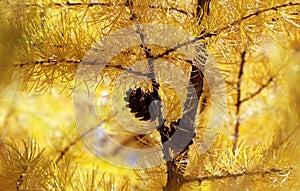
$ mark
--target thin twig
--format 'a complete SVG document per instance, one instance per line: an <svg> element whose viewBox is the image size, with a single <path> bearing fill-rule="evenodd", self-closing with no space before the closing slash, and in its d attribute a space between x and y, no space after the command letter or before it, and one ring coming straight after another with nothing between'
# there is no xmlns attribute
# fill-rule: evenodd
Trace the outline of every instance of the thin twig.
<svg viewBox="0 0 300 191"><path fill-rule="evenodd" d="M154 57L156 58L160 58L170 53L175 51L183 46L191 44L201 40L204 40L208 38L214 37L225 31L230 28L237 25L246 20L254 16L258 16L269 11L276 10L283 8L295 6L299 6L300 4L300 3L291 2L289 3L283 4L269 8L263 9L250 14L243 17L239 20L234 21L226 26L216 30L214 32L210 33L204 31L198 36L191 40L181 43L174 47L167 50L163 53L162 53L158 55Z"/></svg>
<svg viewBox="0 0 300 191"><path fill-rule="evenodd" d="M86 131L80 135L72 141L65 147L61 150L59 155L55 162L57 164L66 154L70 149L72 147L76 144L82 139L88 135L88 134L97 129L97 127L98 127L110 120L111 118L103 120L96 126L94 126L90 128Z"/></svg>
<svg viewBox="0 0 300 191"><path fill-rule="evenodd" d="M269 11L276 10L283 8L295 6L299 6L300 4L300 3L290 2L291 3L283 4L269 8L263 9L250 14L243 17L240 20L234 21L230 24L226 25L226 26L216 30L214 32L210 33L204 32L199 35L201 36L196 36L195 38L185 42L179 44L169 49L164 52L152 57L155 59L161 58L169 54L186 45L188 45L197 42L201 40L204 40L208 38L214 37L218 35L231 27L241 23L242 22L254 16L258 16L264 13ZM20 63L22 64L18 64L15 66L20 66L29 65L29 63ZM33 63L40 64L41 64L40 61L37 61ZM74 61L74 63L80 63L79 59L78 61ZM47 63L47 61L43 62L41 63Z"/></svg>
<svg viewBox="0 0 300 191"><path fill-rule="evenodd" d="M239 128L240 124L239 119L239 113L242 102L241 101L241 87L242 77L244 69L245 61L246 52L244 51L241 56L241 60L240 69L238 74L237 91L236 108L236 118L235 131L234 135L233 150L232 150L234 154L236 151L237 145L239 134Z"/></svg>
<svg viewBox="0 0 300 191"><path fill-rule="evenodd" d="M75 3L71 3L67 1L66 3L55 3L46 5L42 4L35 3L27 4L29 3L23 4L18 4L18 7L23 7L21 6L30 7L48 7L55 6L63 8L66 7L76 7L80 6L93 7L101 6L106 7L110 7L121 6L128 7L129 4L127 2L123 3L103 3L99 2L89 3L79 3L81 2ZM183 14L188 15L188 12L184 10L178 8L172 7L162 7L155 5L149 5L148 7L152 9L161 9L165 11L175 11Z"/></svg>
<svg viewBox="0 0 300 191"><path fill-rule="evenodd" d="M288 2L290 3L283 4L268 8L260 10L256 12L243 17L242 17L240 21L236 21L234 22L239 23L241 21L245 20L254 16L257 16L263 13L273 10L273 11L277 11L279 9L291 6L295 6L300 5L300 3L296 2Z"/></svg>
<svg viewBox="0 0 300 191"><path fill-rule="evenodd" d="M273 75L272 77L270 77L266 83L262 85L259 89L246 98L242 99L240 102L242 103L247 101L251 99L257 95L271 83L274 79Z"/></svg>
<svg viewBox="0 0 300 191"><path fill-rule="evenodd" d="M293 167L289 167L289 168L280 169L276 168L274 168L263 170L251 171L247 171L236 173L227 173L220 175L204 176L196 178L186 179L185 178L184 183L197 182L201 183L203 181L212 181L221 179L234 178L245 176L252 176L259 175L263 176L267 174L277 173L281 173L295 169Z"/></svg>
<svg viewBox="0 0 300 191"><path fill-rule="evenodd" d="M31 63L27 62L25 62L13 65L16 67L21 67L35 65L42 65L49 66L49 64L54 65L58 64L59 63L71 63L78 64L82 61L80 60L61 60L50 59L46 60L37 60Z"/></svg>
<svg viewBox="0 0 300 191"><path fill-rule="evenodd" d="M260 10L242 17L241 18L241 19L234 21L230 24L220 29L215 30L213 33L206 33L204 36L205 38L215 36L228 29L233 26L237 25L246 20L252 18L250 17L258 16L269 11L277 11L279 9L294 6L299 6L300 4L300 3L290 2L289 3L283 4L268 8Z"/></svg>
<svg viewBox="0 0 300 191"><path fill-rule="evenodd" d="M199 0L197 1L196 16L198 20L198 25L200 25L205 15L208 15L210 11L210 4L211 0Z"/></svg>

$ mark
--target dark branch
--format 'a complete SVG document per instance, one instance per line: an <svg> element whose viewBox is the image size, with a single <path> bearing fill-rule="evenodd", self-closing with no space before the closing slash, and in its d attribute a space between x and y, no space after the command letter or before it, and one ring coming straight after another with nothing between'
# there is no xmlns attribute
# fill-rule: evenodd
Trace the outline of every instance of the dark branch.
<svg viewBox="0 0 300 191"><path fill-rule="evenodd" d="M184 42L174 47L169 49L162 53L158 55L154 56L154 59L162 58L162 57L167 55L186 45L188 45L194 43L198 41L217 36L218 35L231 27L236 25L254 16L257 16L269 11L281 9L282 8L300 5L300 3L295 3L291 2L289 3L280 5L265 9L255 12L243 17L239 20L235 21L228 25L217 30L211 33L204 32L200 35L189 41ZM35 64L40 64L47 63L47 61L36 61ZM26 4L26 6L40 6L42 5L36 4ZM31 65L28 63L20 63L22 64L17 64L17 66ZM58 3L54 5L66 6L66 4L60 4ZM112 5L107 4L107 5L111 6L115 6L117 5L110 4ZM80 63L80 61L76 61L73 63ZM72 6L72 2L71 4L70 2L68 6ZM87 5L92 4L96 4L94 3L90 3ZM95 3L100 5L102 3ZM172 9L174 8L170 8L168 9ZM164 8L167 9L169 8Z"/></svg>
<svg viewBox="0 0 300 191"><path fill-rule="evenodd" d="M167 180L167 184L163 187L163 191L180 191L180 189L183 183L184 183L184 179L183 175L182 175L175 171L174 166L174 162L173 160L166 162L167 168L167 176L168 174Z"/></svg>
<svg viewBox="0 0 300 191"><path fill-rule="evenodd" d="M196 16L198 20L198 25L200 25L205 15L208 15L210 11L210 1L212 0L198 0L197 5L196 12Z"/></svg>
<svg viewBox="0 0 300 191"><path fill-rule="evenodd" d="M264 170L250 171L246 171L238 173L228 173L221 175L204 176L196 178L186 179L185 178L184 183L197 182L201 183L203 181L212 181L221 179L234 178L245 176L252 176L259 175L263 176L267 174L278 173L283 173L294 169L291 167L282 169L274 168Z"/></svg>
<svg viewBox="0 0 300 191"><path fill-rule="evenodd" d="M20 7L24 6L27 7L49 7L53 6L62 7L69 7L86 6L90 7L97 6L104 6L108 7L119 6L123 6L126 4L124 3L117 4L111 3L96 3L98 2L90 3L79 3L81 2L75 3L71 3L68 1L65 3L57 3L49 4L45 5L45 4L32 3L18 4L14 4L17 5Z"/></svg>
<svg viewBox="0 0 300 191"><path fill-rule="evenodd" d="M102 124L107 122L110 119L105 119L107 120L103 120L96 126L94 126L90 128L86 131L77 137L72 141L65 147L60 152L58 157L55 162L57 163L55 164L59 163L59 162L66 154L71 148L72 147L75 145L82 139L90 133L96 129L97 129L97 127L102 125Z"/></svg>
<svg viewBox="0 0 300 191"><path fill-rule="evenodd" d="M260 87L257 91L253 93L248 97L241 100L240 102L243 103L251 99L257 95L271 83L274 79L274 78L273 76L269 78L267 82Z"/></svg>
<svg viewBox="0 0 300 191"><path fill-rule="evenodd" d="M184 105L184 111L190 110L184 114L180 120L185 124L181 126L182 130L187 133L180 136L190 139L190 141L186 147L173 159L167 162L167 184L163 187L163 191L179 191L181 187L185 180L183 175L186 168L176 170L176 158L181 156L188 158L189 146L193 144L193 138L196 136L195 129L193 122L195 121L199 100L203 92L203 80L204 76L200 69L196 66L195 66L192 61L188 62L192 65L192 70L190 76L190 80L194 86L188 88L188 95L186 101ZM206 0L198 0L197 12L198 24L200 24L205 13L204 8L205 3L206 5ZM169 54L174 50L176 50L176 46L172 49L169 49L162 54L155 57L156 59L162 57ZM197 94L196 98L192 95L193 89ZM210 0L208 0L208 8ZM199 13L201 9L202 13Z"/></svg>
<svg viewBox="0 0 300 191"><path fill-rule="evenodd" d="M194 43L200 40L204 40L208 38L214 37L225 31L233 26L235 26L248 19L254 16L258 16L269 11L275 10L275 11L279 9L294 6L299 6L300 4L300 3L295 3L291 2L289 3L280 5L269 8L263 9L250 14L243 17L240 20L234 21L230 24L226 25L226 26L216 30L214 32L210 33L203 31L200 35L189 41L179 44L176 46L168 50L161 54L156 56L155 58L159 58L169 54L169 53L173 52L182 47L189 44Z"/></svg>
<svg viewBox="0 0 300 191"><path fill-rule="evenodd" d="M107 7L123 6L126 7L130 5L127 2L123 3L100 3L102 2L96 3L97 2L91 3L71 3L67 1L66 3L57 3L46 5L48 7L54 6L61 7L77 7L79 6L94 7L100 6ZM183 14L188 15L188 12L184 10L173 7L161 7L154 5L149 5L149 8L156 9L161 9L165 11L175 11ZM28 7L45 7L45 5L41 4L33 3L35 4L28 4L28 3L24 5L23 6ZM18 7L22 7L20 4Z"/></svg>
<svg viewBox="0 0 300 191"><path fill-rule="evenodd" d="M241 19L234 21L226 26L222 28L218 29L212 33L205 33L203 37L201 38L199 38L199 40L202 39L209 38L217 35L233 26L237 25L246 20L252 18L250 17L258 16L264 13L271 11L277 11L279 9L294 6L299 6L300 4L300 3L290 2L289 3L283 4L268 8L257 11L248 15L242 17Z"/></svg>
<svg viewBox="0 0 300 191"><path fill-rule="evenodd" d="M13 66L20 67L35 65L43 65L48 66L49 64L54 65L58 64L59 63L68 63L72 64L70 63L78 64L82 61L80 60L53 60L50 59L46 60L38 60L31 63L27 62L22 63L18 64L16 64Z"/></svg>
<svg viewBox="0 0 300 191"><path fill-rule="evenodd" d="M241 96L241 85L242 77L244 69L245 61L246 52L244 51L241 56L241 60L240 69L238 74L237 91L236 109L236 118L235 131L234 136L233 149L233 153L235 153L237 146L238 139L239 135L239 128L240 124L239 119L239 113L241 105L241 103L242 103L240 98Z"/></svg>
<svg viewBox="0 0 300 191"><path fill-rule="evenodd" d="M63 149L61 150L59 155L57 159L56 160L56 164L63 158L70 149L72 147L79 141L83 138L80 136L79 136L70 143Z"/></svg>
<svg viewBox="0 0 300 191"><path fill-rule="evenodd" d="M171 157L169 151L172 147L168 145L164 144L165 141L170 139L172 133L170 133L168 128L166 128L164 124L165 120L162 115L161 111L159 111L159 115L157 116L158 118L159 124L163 124L161 126L157 128L157 129L161 136L161 142L163 146L162 151L163 149L163 157L165 161L166 159L167 171L167 176L168 176L166 185L163 187L163 191L176 191L180 189L183 176L177 172L174 168L175 164L176 165L174 160L170 159ZM140 26L139 21L138 15L136 15L132 8L133 4L130 0L129 2L129 7L131 14L131 19L135 21L137 27L136 32L139 36L142 44L140 46L143 50L145 54L146 58L148 62L148 67L150 71L150 75L149 76L152 80L152 84L154 88L154 92L155 90L158 95L159 100L159 96L158 92L159 88L159 83L156 82L156 79L154 71L154 67L153 62L158 58L154 58L151 53L151 49L149 48L145 42L145 36Z"/></svg>
<svg viewBox="0 0 300 191"><path fill-rule="evenodd" d="M235 23L240 23L240 22L245 20L254 16L257 16L263 13L270 11L277 11L279 9L291 6L295 6L300 5L300 3L292 2L288 2L290 3L283 4L268 8L260 10L256 12L243 17L242 17L240 21L235 21Z"/></svg>

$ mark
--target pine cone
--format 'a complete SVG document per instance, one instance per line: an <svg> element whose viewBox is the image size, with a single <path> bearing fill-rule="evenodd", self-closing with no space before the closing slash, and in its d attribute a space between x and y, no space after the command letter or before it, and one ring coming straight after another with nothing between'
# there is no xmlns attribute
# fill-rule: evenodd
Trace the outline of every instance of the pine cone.
<svg viewBox="0 0 300 191"><path fill-rule="evenodd" d="M129 108L130 108L130 112L134 114L136 118L138 118L142 121L150 120L150 118L152 122L157 116L161 107L160 103L154 97L154 92L149 92L145 93L140 87L132 89L131 87L126 93L126 97L123 99L129 103L129 104L125 105ZM150 113L151 110L151 115Z"/></svg>

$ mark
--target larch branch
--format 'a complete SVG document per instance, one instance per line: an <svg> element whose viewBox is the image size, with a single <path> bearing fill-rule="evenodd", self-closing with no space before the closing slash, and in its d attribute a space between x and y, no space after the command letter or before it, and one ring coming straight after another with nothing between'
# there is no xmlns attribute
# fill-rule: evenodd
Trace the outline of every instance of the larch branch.
<svg viewBox="0 0 300 191"><path fill-rule="evenodd" d="M233 150L232 150L234 154L236 151L237 145L239 134L239 129L240 125L239 118L239 113L242 102L241 101L241 87L242 77L244 69L245 61L246 52L244 51L241 56L241 62L239 71L238 75L237 90L236 109L236 117L235 130L234 135Z"/></svg>
<svg viewBox="0 0 300 191"><path fill-rule="evenodd" d="M28 3L20 5L18 5L18 7L22 7L22 5L26 7L48 7L55 6L64 8L65 7L80 7L78 6L87 7L94 7L98 6L109 7L121 6L128 7L129 4L127 2L123 3L105 3L97 2L83 3L77 2L79 3L72 3L68 1L65 3L55 3L46 5L42 4L34 3ZM162 7L155 5L149 5L148 7L152 9L161 9L165 11L175 11L183 14L188 15L188 12L184 10L174 7Z"/></svg>
<svg viewBox="0 0 300 191"><path fill-rule="evenodd" d="M208 15L210 11L210 4L211 0L198 0L197 3L196 14L198 21L198 25L200 25L205 15Z"/></svg>
<svg viewBox="0 0 300 191"><path fill-rule="evenodd" d="M184 183L198 182L200 183L203 181L211 181L230 178L235 178L245 176L252 176L259 175L263 176L267 174L278 173L282 173L293 170L295 168L291 167L288 167L290 168L282 168L284 169L277 168L273 168L269 169L261 170L245 171L237 173L225 173L221 175L202 176L202 177L187 179L184 180Z"/></svg>
<svg viewBox="0 0 300 191"><path fill-rule="evenodd" d="M241 20L234 21L224 27L218 29L211 33L210 33L203 31L200 35L189 41L179 44L176 46L172 48L165 51L165 52L158 55L157 54L156 58L164 57L163 56L175 51L180 48L186 45L197 42L197 41L204 40L208 38L214 37L225 31L233 26L235 26L246 20L251 18L254 16L258 16L264 13L271 11L275 11L279 9L284 8L295 6L299 6L300 4L300 3L294 2L288 2L290 3L283 4L268 8L260 10L245 16L240 19Z"/></svg>
<svg viewBox="0 0 300 191"><path fill-rule="evenodd" d="M174 47L173 47L158 55L154 56L154 60L155 59L161 58L169 54L186 45L188 45L197 42L201 40L204 40L208 38L214 37L218 35L231 27L237 25L246 20L254 16L258 16L264 13L269 11L276 10L283 8L295 6L299 6L300 4L300 3L292 2L288 2L290 3L283 4L269 8L268 8L261 10L255 12L245 16L240 19L241 20L234 21L226 26L216 30L214 32L210 33L204 32L199 35L201 36L196 36L195 38L185 42L179 44ZM38 64L47 63L47 61L36 61L33 63ZM16 65L19 66L29 65L29 63L21 63ZM65 4L55 4L63 6ZM75 63L80 63L80 61L76 61ZM70 4L69 2L69 6L72 6L71 2ZM35 5L38 6L41 6L37 4L33 4ZM113 6L113 4L110 5ZM77 4L79 3L74 3Z"/></svg>
<svg viewBox="0 0 300 191"><path fill-rule="evenodd" d="M70 149L72 147L75 145L82 139L86 136L93 131L97 129L97 127L102 125L104 123L108 121L110 119L106 119L104 120L103 120L96 126L91 127L83 133L77 137L61 150L56 160L55 161L56 164L59 163L59 162L66 154Z"/></svg>
<svg viewBox="0 0 300 191"><path fill-rule="evenodd" d="M70 63L78 64L82 61L80 60L70 60L72 59L68 60L69 59L63 60L48 59L46 60L37 60L31 63L29 62L25 62L16 64L13 66L20 67L35 65L46 65L44 66L50 65L48 64L55 65L61 63L68 63L72 64Z"/></svg>
<svg viewBox="0 0 300 191"><path fill-rule="evenodd" d="M251 99L256 96L264 89L274 80L274 79L273 75L272 77L270 77L266 83L262 85L259 89L246 98L242 99L241 102L242 103L243 103Z"/></svg>

